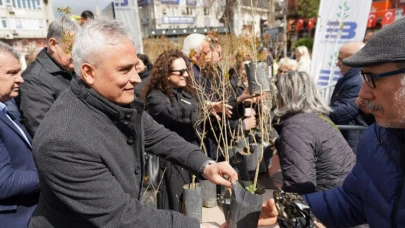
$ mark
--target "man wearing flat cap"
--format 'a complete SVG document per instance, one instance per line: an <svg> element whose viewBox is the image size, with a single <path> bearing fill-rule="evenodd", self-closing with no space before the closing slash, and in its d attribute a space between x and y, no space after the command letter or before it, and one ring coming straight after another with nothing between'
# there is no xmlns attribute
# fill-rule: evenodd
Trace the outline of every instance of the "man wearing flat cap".
<svg viewBox="0 0 405 228"><path fill-rule="evenodd" d="M389 227L405 227L405 80L405 19L401 19L376 33L360 51L350 57L343 60L344 65L352 67L361 67L364 81L360 90L356 103L364 112L372 114L375 118L376 122L365 131L360 138L357 151L357 161L352 171L345 180L342 186L333 189L304 196L315 215L328 227L351 227L367 223L372 227L384 228ZM260 221L265 225L275 223L278 214L273 201L269 201L262 214L266 221Z"/></svg>

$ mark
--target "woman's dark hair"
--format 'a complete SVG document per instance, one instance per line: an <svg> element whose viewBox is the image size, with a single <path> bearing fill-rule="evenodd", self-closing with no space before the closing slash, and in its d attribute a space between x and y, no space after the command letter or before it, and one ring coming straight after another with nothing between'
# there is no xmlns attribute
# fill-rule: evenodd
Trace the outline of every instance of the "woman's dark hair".
<svg viewBox="0 0 405 228"><path fill-rule="evenodd" d="M172 91L168 84L168 80L167 78L169 74L172 69L172 65L173 61L180 58L184 59L189 75L186 79L187 86L183 90L192 95L196 94L192 82L192 77L193 77L190 63L186 61L186 58L182 52L178 50L171 49L165 51L157 58L148 83L144 89L141 97L145 100L149 94L153 89L159 90L169 97L173 97Z"/></svg>
<svg viewBox="0 0 405 228"><path fill-rule="evenodd" d="M143 54L139 54L139 52L137 55L138 59L142 60L142 61L146 67L147 70L151 70L153 67L153 66L147 55Z"/></svg>

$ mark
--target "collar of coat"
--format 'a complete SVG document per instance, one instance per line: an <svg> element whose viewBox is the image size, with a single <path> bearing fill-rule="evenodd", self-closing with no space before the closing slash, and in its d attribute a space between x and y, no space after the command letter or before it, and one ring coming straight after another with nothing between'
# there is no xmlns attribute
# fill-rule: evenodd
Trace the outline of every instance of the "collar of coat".
<svg viewBox="0 0 405 228"><path fill-rule="evenodd" d="M71 89L78 97L81 100L90 106L100 111L110 118L120 129L126 129L130 131L130 132L134 132L135 128L134 124L137 117L139 118L143 115L144 105L141 101L135 100L130 104L126 107L120 106L109 101L100 95L95 91L85 84L78 76L74 76L74 78L71 82Z"/></svg>
<svg viewBox="0 0 405 228"><path fill-rule="evenodd" d="M38 54L36 60L39 64L41 64L44 69L50 74L62 74L72 78L72 73L66 70L55 60L48 54L47 49L48 48L43 48Z"/></svg>

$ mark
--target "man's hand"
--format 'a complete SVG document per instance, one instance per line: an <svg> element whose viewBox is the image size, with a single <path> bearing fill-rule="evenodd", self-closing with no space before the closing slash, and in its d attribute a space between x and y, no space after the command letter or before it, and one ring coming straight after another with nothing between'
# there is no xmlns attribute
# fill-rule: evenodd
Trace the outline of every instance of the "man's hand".
<svg viewBox="0 0 405 228"><path fill-rule="evenodd" d="M256 111L254 109L250 108L245 108L245 112L244 116L247 117L256 116Z"/></svg>
<svg viewBox="0 0 405 228"><path fill-rule="evenodd" d="M252 129L256 127L257 123L255 116L253 116L243 119L243 122L245 126L245 129L243 130L247 130L247 131Z"/></svg>
<svg viewBox="0 0 405 228"><path fill-rule="evenodd" d="M204 170L203 176L209 180L210 182L230 188L232 188L232 183L236 182L238 180L238 176L236 171L226 162L219 162L221 163L216 163L208 165L206 167ZM229 180L224 179L224 175L225 176L229 177Z"/></svg>
<svg viewBox="0 0 405 228"><path fill-rule="evenodd" d="M277 223L278 211L275 206L275 204L274 199L271 199L263 203L261 212L258 223L258 226L265 226L274 225Z"/></svg>
<svg viewBox="0 0 405 228"><path fill-rule="evenodd" d="M225 113L228 118L230 118L232 114L232 110L231 112L232 106L229 105L224 103L223 101L218 101L220 102L207 102L208 109L210 113L211 114L215 116L220 122L221 118L217 113L222 113L224 109L225 111Z"/></svg>
<svg viewBox="0 0 405 228"><path fill-rule="evenodd" d="M254 96L250 94L249 87L247 86L244 90L242 94L237 98L237 103L240 103L247 99L251 98L255 97Z"/></svg>

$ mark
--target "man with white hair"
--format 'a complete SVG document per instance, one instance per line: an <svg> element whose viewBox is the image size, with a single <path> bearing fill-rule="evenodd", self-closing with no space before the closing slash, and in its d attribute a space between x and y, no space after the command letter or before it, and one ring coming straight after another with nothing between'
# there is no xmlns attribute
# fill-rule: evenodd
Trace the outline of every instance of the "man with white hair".
<svg viewBox="0 0 405 228"><path fill-rule="evenodd" d="M401 19L385 27L374 35L362 49L350 57L343 59L343 64L350 67L362 67L361 73L364 80L356 102L364 112L374 115L376 122L365 131L360 138L358 147L356 164L345 180L342 187L338 187L333 189L304 196L315 215L328 227L351 227L362 224L367 223L372 227L405 227L405 81L405 19ZM278 214L273 202L269 201L263 211L263 217L267 221L260 223L268 225L275 222Z"/></svg>
<svg viewBox="0 0 405 228"><path fill-rule="evenodd" d="M340 69L340 71L343 76L337 82L331 97L330 104L332 111L329 115L330 119L337 125L347 125L368 126L359 113L359 109L356 105L355 102L363 82L360 68L346 66L342 63L343 59L347 58L358 52L365 44L361 42L352 42L342 46L339 51L337 65ZM343 135L352 149L356 152L358 131L342 130Z"/></svg>
<svg viewBox="0 0 405 228"><path fill-rule="evenodd" d="M47 47L40 51L34 62L29 65L22 75L25 81L21 86L20 90L20 95L17 100L24 123L31 136L35 135L36 130L47 112L61 93L68 88L72 77L73 65L71 53L71 48L74 41L74 35L80 28L77 23L65 18L55 19L49 26L47 37Z"/></svg>
<svg viewBox="0 0 405 228"><path fill-rule="evenodd" d="M185 228L216 227L209 224L200 224L198 220L173 211L159 210L144 206L140 202L145 163L144 152L155 154L184 168L200 178L204 177L217 184L231 187L231 182L238 180L236 172L225 162L217 163L205 156L199 148L158 124L144 110L143 103L135 99L134 86L141 82L135 67L138 63L136 52L127 27L120 21L106 19L89 21L78 34L72 53L76 72L80 78L76 77L72 80L71 85L57 100L51 108L38 129L33 144L34 159L38 167L42 192L38 206L32 217L29 227L33 228L104 227L116 227ZM223 175L229 176L229 181L224 179Z"/></svg>

